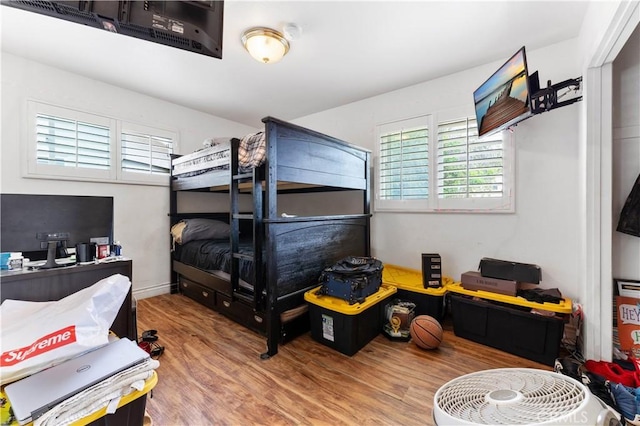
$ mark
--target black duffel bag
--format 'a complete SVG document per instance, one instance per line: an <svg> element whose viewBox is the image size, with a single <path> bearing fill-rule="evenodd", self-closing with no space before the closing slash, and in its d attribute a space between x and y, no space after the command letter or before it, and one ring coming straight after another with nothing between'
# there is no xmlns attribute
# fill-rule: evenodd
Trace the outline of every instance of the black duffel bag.
<svg viewBox="0 0 640 426"><path fill-rule="evenodd" d="M324 269L319 278L320 288L317 292L318 295L328 295L348 301L349 304L362 303L366 297L378 291L382 281L382 274L383 266L382 262L375 258L371 257L360 257L350 256L342 259L333 265Z"/></svg>

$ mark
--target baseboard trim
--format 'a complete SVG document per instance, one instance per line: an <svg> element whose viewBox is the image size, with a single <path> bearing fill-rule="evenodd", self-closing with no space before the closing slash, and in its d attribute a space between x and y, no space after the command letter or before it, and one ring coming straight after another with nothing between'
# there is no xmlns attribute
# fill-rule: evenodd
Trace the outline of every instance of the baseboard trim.
<svg viewBox="0 0 640 426"><path fill-rule="evenodd" d="M145 287L140 289L135 289L131 292L136 299L143 299L160 295L166 294L170 294L171 287L171 283L165 283L161 284Z"/></svg>

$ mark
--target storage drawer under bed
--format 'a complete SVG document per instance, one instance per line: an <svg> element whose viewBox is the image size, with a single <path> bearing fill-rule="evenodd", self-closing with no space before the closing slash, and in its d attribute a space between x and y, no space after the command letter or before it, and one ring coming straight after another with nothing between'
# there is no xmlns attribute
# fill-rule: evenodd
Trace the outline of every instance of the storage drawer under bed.
<svg viewBox="0 0 640 426"><path fill-rule="evenodd" d="M231 283L228 274L211 271L205 271L183 263L173 260L173 271L177 273L180 280L185 279L198 284L213 291L225 294L230 296L233 292Z"/></svg>
<svg viewBox="0 0 640 426"><path fill-rule="evenodd" d="M216 301L216 310L251 329L262 333L266 332L266 320L263 312L257 312L249 305L240 301L234 301L228 296L218 293Z"/></svg>
<svg viewBox="0 0 640 426"><path fill-rule="evenodd" d="M216 292L209 289L185 278L181 276L179 279L179 287L181 292L188 297L202 304L207 307L212 309L216 309Z"/></svg>

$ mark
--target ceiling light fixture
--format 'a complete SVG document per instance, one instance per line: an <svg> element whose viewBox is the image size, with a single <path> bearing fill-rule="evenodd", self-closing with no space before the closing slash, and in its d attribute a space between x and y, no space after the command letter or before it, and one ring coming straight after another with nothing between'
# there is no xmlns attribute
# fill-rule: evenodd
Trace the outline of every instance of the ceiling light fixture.
<svg viewBox="0 0 640 426"><path fill-rule="evenodd" d="M280 32L266 27L255 27L244 32L241 39L244 46L254 59L264 63L274 63L280 61L289 50L289 43Z"/></svg>

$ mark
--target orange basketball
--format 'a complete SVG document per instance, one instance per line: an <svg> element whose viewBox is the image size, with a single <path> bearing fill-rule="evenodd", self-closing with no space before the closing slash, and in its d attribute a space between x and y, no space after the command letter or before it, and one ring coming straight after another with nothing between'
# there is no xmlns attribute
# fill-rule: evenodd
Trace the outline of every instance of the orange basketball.
<svg viewBox="0 0 640 426"><path fill-rule="evenodd" d="M410 334L412 339L416 345L423 349L435 349L440 345L443 335L443 329L439 322L433 317L426 315L419 315L412 320L410 327Z"/></svg>

